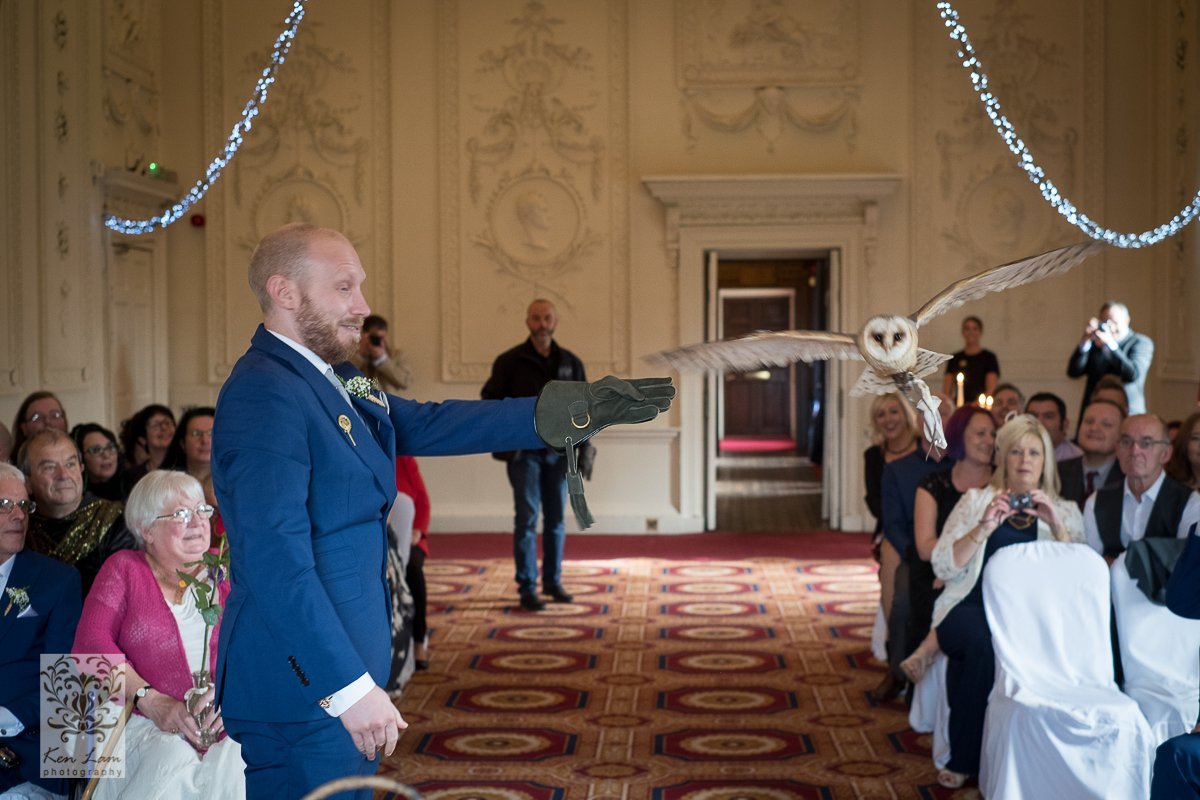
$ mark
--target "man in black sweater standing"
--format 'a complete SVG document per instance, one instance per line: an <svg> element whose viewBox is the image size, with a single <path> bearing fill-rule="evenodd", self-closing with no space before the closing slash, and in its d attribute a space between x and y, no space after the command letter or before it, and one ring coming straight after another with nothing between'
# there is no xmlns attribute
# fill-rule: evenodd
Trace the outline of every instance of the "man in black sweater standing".
<svg viewBox="0 0 1200 800"><path fill-rule="evenodd" d="M538 594L537 522L540 506L543 516L543 550L541 584L543 593L558 602L570 602L574 599L561 586L561 565L565 538L564 515L566 488L566 456L548 448L495 454L507 463L507 474L513 490L515 509L514 532L514 556L521 608L531 611L544 610L545 604ZM556 343L553 339L558 320L555 305L546 299L536 299L529 306L525 322L531 334L527 340L498 356L480 395L485 399L537 396L551 380L586 381L584 367L579 358Z"/></svg>

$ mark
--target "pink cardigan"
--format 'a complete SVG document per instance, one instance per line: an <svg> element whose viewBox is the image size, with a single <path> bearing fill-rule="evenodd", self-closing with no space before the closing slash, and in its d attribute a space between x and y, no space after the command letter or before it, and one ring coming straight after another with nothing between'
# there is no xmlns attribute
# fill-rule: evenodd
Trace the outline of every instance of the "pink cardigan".
<svg viewBox="0 0 1200 800"><path fill-rule="evenodd" d="M73 647L73 653L122 653L136 672L156 690L182 701L186 691L192 687L192 678L177 624L143 551L121 550L110 556L102 566L84 604ZM206 668L210 670L215 662L219 623L211 633ZM223 608L230 588L228 579L217 587Z"/></svg>

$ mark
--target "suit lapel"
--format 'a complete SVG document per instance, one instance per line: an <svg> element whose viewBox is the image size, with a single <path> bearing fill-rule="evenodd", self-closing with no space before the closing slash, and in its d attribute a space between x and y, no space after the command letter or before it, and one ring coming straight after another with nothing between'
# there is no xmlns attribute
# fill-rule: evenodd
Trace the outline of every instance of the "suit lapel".
<svg viewBox="0 0 1200 800"><path fill-rule="evenodd" d="M13 567L6 585L6 591L0 595L0 647L2 647L5 637L12 629L19 612L15 605L4 615L4 610L8 608L10 599L7 593L7 588L23 588L27 590L30 598L30 606L39 614L44 613L46 609L38 607L38 599L35 585L41 569L40 565L35 558L31 558L21 553L13 556L14 560Z"/></svg>
<svg viewBox="0 0 1200 800"><path fill-rule="evenodd" d="M331 428L337 431L348 449L354 452L374 474L385 494L391 496L395 491L393 462L384 451L371 428L371 418L363 415L362 406L348 407L340 392L307 360L260 325L251 343L273 357L284 362L312 389ZM388 452L394 453L394 445Z"/></svg>

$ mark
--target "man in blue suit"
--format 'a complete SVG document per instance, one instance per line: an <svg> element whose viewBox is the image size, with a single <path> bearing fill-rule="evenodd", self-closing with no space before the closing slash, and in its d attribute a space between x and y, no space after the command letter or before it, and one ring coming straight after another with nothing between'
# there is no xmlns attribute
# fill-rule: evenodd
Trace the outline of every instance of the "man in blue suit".
<svg viewBox="0 0 1200 800"><path fill-rule="evenodd" d="M265 236L250 259L249 281L263 311L263 322L220 393L216 410L212 463L216 494L231 546L232 586L222 622L215 674L226 730L242 745L249 798L299 797L333 778L374 773L376 751L392 752L405 723L382 688L388 676L390 636L386 560L386 518L395 495L394 458L400 454L426 456L543 448L555 417L533 398L420 403L372 391L346 362L356 351L363 321L370 311L360 289L366 276L353 245L337 231L293 223ZM669 406L674 390L656 399L642 394L634 381L605 415L599 408L586 417L590 427L598 416L610 422L645 421Z"/></svg>
<svg viewBox="0 0 1200 800"><path fill-rule="evenodd" d="M39 757L40 656L45 653L70 653L82 608L80 578L75 568L24 548L31 505L24 475L14 466L0 462L0 748L6 748L19 759L19 765L0 769L0 796L19 786L13 796L25 796L21 791L30 785L59 794L67 793L66 779L41 779L41 761Z"/></svg>

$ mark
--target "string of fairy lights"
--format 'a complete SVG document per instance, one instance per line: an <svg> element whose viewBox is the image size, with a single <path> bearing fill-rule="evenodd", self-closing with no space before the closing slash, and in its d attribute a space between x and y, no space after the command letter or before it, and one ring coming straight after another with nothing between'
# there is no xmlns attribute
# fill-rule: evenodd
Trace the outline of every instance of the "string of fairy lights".
<svg viewBox="0 0 1200 800"><path fill-rule="evenodd" d="M948 0L940 0L936 5L952 40L959 43L957 54L963 67L969 72L972 86L984 106L987 115L1007 147L1018 159L1018 165L1038 188L1045 200L1071 224L1077 227L1090 237L1120 248L1140 248L1155 244L1180 232L1200 214L1200 190L1190 203L1168 221L1152 229L1139 233L1121 233L1103 226L1079 210L1046 175L1045 170L1037 164L1032 154L1011 123L1001 111L1000 100L989 89L988 77L956 10Z"/></svg>
<svg viewBox="0 0 1200 800"><path fill-rule="evenodd" d="M1120 248L1140 248L1155 244L1178 233L1200 214L1200 190L1191 202L1165 223L1141 233L1122 233L1103 226L1078 209L1076 205L1063 195L1036 160L1007 117L1002 113L1000 100L989 89L989 79L956 10L949 0L939 0L936 6L952 40L958 43L957 55L962 65L969 73L972 86L1003 142L1018 160L1018 165L1038 188L1046 202L1068 221L1090 237ZM237 153L267 97L268 92L290 49L305 13L306 0L294 0L292 10L284 22L284 28L274 42L269 65L264 68L253 93L233 127L220 154L213 159L205 173L182 198L158 215L145 220L132 220L109 214L104 217L105 226L119 233L137 235L149 233L174 223L202 199Z"/></svg>
<svg viewBox="0 0 1200 800"><path fill-rule="evenodd" d="M210 163L203 178L197 181L183 197L160 214L145 220L131 220L109 214L104 217L104 226L116 232L134 235L146 234L167 226L178 220L194 205L202 199L237 153L267 97L268 90L273 83L290 49L305 13L306 0L295 0L291 12L284 21L284 28L274 42L269 65L264 68L256 84L253 94L244 107L238 120L234 125L222 150Z"/></svg>

